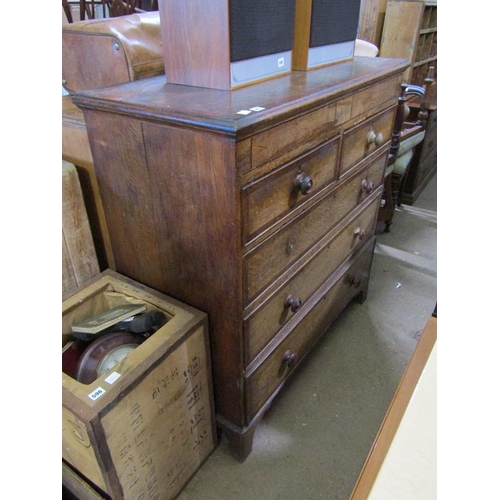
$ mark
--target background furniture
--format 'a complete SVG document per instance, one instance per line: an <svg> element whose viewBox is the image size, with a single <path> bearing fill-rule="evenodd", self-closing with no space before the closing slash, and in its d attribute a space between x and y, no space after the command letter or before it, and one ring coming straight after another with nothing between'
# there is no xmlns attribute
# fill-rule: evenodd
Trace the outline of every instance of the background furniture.
<svg viewBox="0 0 500 500"><path fill-rule="evenodd" d="M70 93L80 90L106 86L164 73L159 16L158 12L149 12L117 18L83 21L62 26L62 66L63 84ZM110 239L100 193L94 169L94 164L83 114L80 109L73 104L71 95L63 95L62 100L62 159L74 164L78 172L100 269L113 268L114 264Z"/></svg>
<svg viewBox="0 0 500 500"><path fill-rule="evenodd" d="M368 41L379 47L380 45L380 38L382 30L387 0L361 0L360 9L360 15L358 33L358 38Z"/></svg>
<svg viewBox="0 0 500 500"><path fill-rule="evenodd" d="M67 22L72 23L73 21L73 11L69 2L69 0L62 0L62 6L63 12L66 18Z"/></svg>
<svg viewBox="0 0 500 500"><path fill-rule="evenodd" d="M434 68L434 78L437 83L437 2L424 2L401 0L390 0L387 4L385 17L380 47L380 56L385 57L396 57L407 58L411 64L404 74L404 82L412 84L422 86L431 66Z"/></svg>
<svg viewBox="0 0 500 500"><path fill-rule="evenodd" d="M427 120L424 125L425 133L425 139L415 149L400 190L398 197L398 204L404 203L412 206L420 194L430 181L437 171L437 106L431 103L429 107ZM408 121L414 122L420 111L419 102L413 99L408 102L410 110Z"/></svg>
<svg viewBox="0 0 500 500"><path fill-rule="evenodd" d="M428 93L433 83L432 68L429 75L425 80L424 87L402 84L392 136L388 162L385 173L384 190L382 201L377 220L385 223L385 232L389 232L396 206L402 205L402 188L405 184L409 168L415 155L421 144L425 140L429 113L428 108ZM413 106L419 103L418 112L409 113L408 99L414 99Z"/></svg>
<svg viewBox="0 0 500 500"><path fill-rule="evenodd" d="M430 115L425 125L426 132L424 142L417 147L409 165L400 192L399 201L411 205L437 171L437 2L425 2L401 0L391 0L387 2L380 47L380 55L384 57L403 57L408 59L411 63L404 75L405 83L421 86L425 86L425 79L432 75L433 85L427 85L426 93L427 107L430 111ZM415 121L420 109L420 100L412 100L410 105L411 113L409 121Z"/></svg>
<svg viewBox="0 0 500 500"><path fill-rule="evenodd" d="M405 60L364 57L309 72L299 72L229 92L178 85L168 85L162 76L76 94L72 100L84 111L117 271L209 313L218 426L227 434L239 459L244 459L251 450L256 425L294 369L344 307L355 297L362 301L367 292L374 242L373 236L382 189L382 183Z"/></svg>
<svg viewBox="0 0 500 500"><path fill-rule="evenodd" d="M164 64L159 12L147 12L109 19L90 20L64 25L62 29L62 70L63 86L67 92L71 93L92 88L103 87L133 80L164 74Z"/></svg>
<svg viewBox="0 0 500 500"><path fill-rule="evenodd" d="M384 188L378 220L385 222L385 232L389 232L396 206L401 204L402 187L406 185L413 185L414 177L413 171L410 177L411 182L406 180L408 169L415 155L420 156L420 144L426 136L428 113L428 101L434 81L433 76L433 68L431 67L423 87L414 85L403 84L398 103L398 109L392 134L391 145L387 168L385 173ZM379 51L375 45L364 40L357 39L355 45L355 55L361 56L376 57ZM409 101L413 106L413 113L409 105ZM418 170L418 166L413 169ZM425 179L426 184L429 179Z"/></svg>
<svg viewBox="0 0 500 500"><path fill-rule="evenodd" d="M157 0L62 0L62 7L68 22L72 23L77 21L90 20L99 18L118 17L135 13L140 13L148 11L158 11L158 4Z"/></svg>

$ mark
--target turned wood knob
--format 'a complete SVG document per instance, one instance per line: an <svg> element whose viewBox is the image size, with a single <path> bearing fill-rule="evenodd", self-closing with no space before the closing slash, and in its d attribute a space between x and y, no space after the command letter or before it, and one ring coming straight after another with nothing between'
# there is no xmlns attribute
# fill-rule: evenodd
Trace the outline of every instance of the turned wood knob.
<svg viewBox="0 0 500 500"><path fill-rule="evenodd" d="M371 129L368 134L367 139L367 144L369 145L373 143L377 146L379 146L384 142L384 138L382 133L378 133L378 134L372 129Z"/></svg>
<svg viewBox="0 0 500 500"><path fill-rule="evenodd" d="M349 280L349 284L354 286L355 288L359 288L361 284L361 279L353 277Z"/></svg>
<svg viewBox="0 0 500 500"><path fill-rule="evenodd" d="M283 364L285 364L288 368L292 368L296 363L298 358L296 353L295 353L290 350L288 350L283 357Z"/></svg>
<svg viewBox="0 0 500 500"><path fill-rule="evenodd" d="M313 185L313 181L311 177L308 176L303 174L299 174L296 178L295 183L295 189L304 195L307 195L311 190Z"/></svg>
<svg viewBox="0 0 500 500"><path fill-rule="evenodd" d="M367 144L369 145L375 142L376 136L375 130L371 129L368 134L367 137Z"/></svg>
<svg viewBox="0 0 500 500"><path fill-rule="evenodd" d="M374 183L371 181L366 180L368 179L363 179L362 182L362 186L361 186L363 190L366 194L370 194L373 190L374 186Z"/></svg>
<svg viewBox="0 0 500 500"><path fill-rule="evenodd" d="M302 303L301 299L292 295L289 295L285 303L285 307L290 308L290 309L293 313L297 312L300 307L301 307Z"/></svg>
<svg viewBox="0 0 500 500"><path fill-rule="evenodd" d="M363 228L360 227L356 228L354 232L354 236L359 238L360 240L364 239L366 235L366 230Z"/></svg>

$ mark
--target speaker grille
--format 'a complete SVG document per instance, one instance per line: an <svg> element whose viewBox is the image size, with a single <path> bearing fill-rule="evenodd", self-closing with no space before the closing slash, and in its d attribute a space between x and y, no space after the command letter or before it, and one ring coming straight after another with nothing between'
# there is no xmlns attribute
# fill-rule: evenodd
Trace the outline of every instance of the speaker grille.
<svg viewBox="0 0 500 500"><path fill-rule="evenodd" d="M276 53L292 50L295 12L295 0L230 0L229 12L230 16L230 54L231 62L239 61Z"/></svg>
<svg viewBox="0 0 500 500"><path fill-rule="evenodd" d="M357 33L359 22L360 0L313 0L312 11L310 43L310 47L315 47L355 40Z"/></svg>

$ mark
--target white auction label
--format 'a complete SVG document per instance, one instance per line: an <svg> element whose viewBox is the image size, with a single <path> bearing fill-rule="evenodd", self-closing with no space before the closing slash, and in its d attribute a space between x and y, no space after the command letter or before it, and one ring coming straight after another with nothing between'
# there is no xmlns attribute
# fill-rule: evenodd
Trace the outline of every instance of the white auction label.
<svg viewBox="0 0 500 500"><path fill-rule="evenodd" d="M118 372L112 372L104 381L111 385L112 384L121 376Z"/></svg>
<svg viewBox="0 0 500 500"><path fill-rule="evenodd" d="M98 399L100 397L106 392L102 387L98 387L98 388L88 395L88 397L94 401Z"/></svg>

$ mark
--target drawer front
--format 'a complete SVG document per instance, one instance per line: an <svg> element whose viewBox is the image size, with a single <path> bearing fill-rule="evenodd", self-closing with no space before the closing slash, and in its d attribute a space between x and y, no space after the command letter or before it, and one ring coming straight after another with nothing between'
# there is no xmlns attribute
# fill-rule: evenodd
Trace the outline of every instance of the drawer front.
<svg viewBox="0 0 500 500"><path fill-rule="evenodd" d="M339 151L339 139L338 137L303 157L298 159L244 187L242 192L243 214L243 231L245 243L252 239L260 231L286 215L310 199L318 192L336 179Z"/></svg>
<svg viewBox="0 0 500 500"><path fill-rule="evenodd" d="M272 160L289 161L299 154L307 151L312 147L337 134L339 126L350 119L351 112L352 97L325 106L253 136L251 147L252 169Z"/></svg>
<svg viewBox="0 0 500 500"><path fill-rule="evenodd" d="M327 292L318 298L314 307L308 311L297 325L288 335L260 365L247 376L246 383L246 396L247 421L251 420L259 410L263 406L290 374L295 366L294 362L299 362L340 312L361 290L361 283L367 283L369 275L374 244L374 238L359 256L350 266L346 263L344 272L336 279L332 276L334 283Z"/></svg>
<svg viewBox="0 0 500 500"><path fill-rule="evenodd" d="M352 111L352 118L362 115L366 115L367 111L374 113L387 107L397 102L399 96L400 84L402 80L402 76L397 76L387 80L376 84L362 91L355 94L353 98Z"/></svg>
<svg viewBox="0 0 500 500"><path fill-rule="evenodd" d="M367 240L371 235L374 229L381 195L381 188L374 198L373 196L366 207L324 247L314 259L309 262L274 294L269 300L245 321L246 361L248 365L256 355L262 350L281 328L285 326L305 305L312 295L349 255L356 252Z"/></svg>
<svg viewBox="0 0 500 500"><path fill-rule="evenodd" d="M308 251L317 241L328 233L331 229L381 185L386 163L386 153L378 157L368 166L350 179L340 185L331 193L298 217L283 227L279 231L248 253L244 260L244 268L245 298L246 304L250 303L256 295L283 273L286 268L294 263Z"/></svg>
<svg viewBox="0 0 500 500"><path fill-rule="evenodd" d="M344 135L342 143L342 148L340 168L340 178L346 174L363 160L376 151L384 149L389 143L391 138L396 107L392 107L384 112L347 131Z"/></svg>

